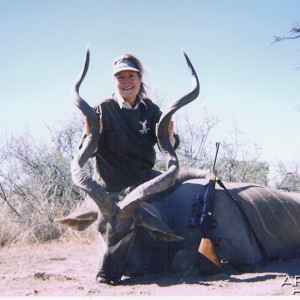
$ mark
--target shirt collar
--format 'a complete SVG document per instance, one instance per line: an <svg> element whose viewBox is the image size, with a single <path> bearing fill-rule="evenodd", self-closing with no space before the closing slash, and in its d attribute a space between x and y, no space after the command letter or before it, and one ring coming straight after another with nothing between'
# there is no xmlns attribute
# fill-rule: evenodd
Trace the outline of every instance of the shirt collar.
<svg viewBox="0 0 300 300"><path fill-rule="evenodd" d="M134 110L138 108L140 104L143 104L147 109L147 106L143 99L139 96L137 96L137 98L135 106L133 107L127 102L125 101L119 93L115 93L113 96L113 97L119 105L121 109L123 109Z"/></svg>

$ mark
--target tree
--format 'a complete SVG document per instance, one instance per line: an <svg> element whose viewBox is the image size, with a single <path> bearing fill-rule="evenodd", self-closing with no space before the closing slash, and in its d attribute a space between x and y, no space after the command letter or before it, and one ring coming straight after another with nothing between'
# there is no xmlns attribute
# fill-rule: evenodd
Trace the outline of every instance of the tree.
<svg viewBox="0 0 300 300"><path fill-rule="evenodd" d="M297 21L295 21L293 25L292 23L292 27L291 29L288 36L284 35L285 36L273 36L274 40L274 43L286 40L294 39L292 40L300 38L300 23ZM298 111L300 111L300 103L298 103L297 108ZM298 68L300 68L299 66Z"/></svg>
<svg viewBox="0 0 300 300"><path fill-rule="evenodd" d="M37 143L35 139L27 132L17 135L12 134L2 137L0 151L0 196L5 202L4 210L1 210L0 227L6 230L8 227L7 220L13 220L16 226L11 231L10 237L2 233L0 243L4 244L6 240L14 241L22 238L38 242L56 238L62 234L60 227L53 222L54 218L70 211L85 196L73 184L70 171L70 162L76 149L81 133L75 128L82 128L82 122L77 118L72 117L69 121L64 120L64 124L58 129L52 129L52 143Z"/></svg>
<svg viewBox="0 0 300 300"><path fill-rule="evenodd" d="M258 146L250 140L243 140L243 133L239 130L236 124L233 132L230 134L231 138L224 140L221 144L220 159L218 160L217 167L218 173L223 181L232 182L250 182L268 186L268 180L269 166L267 162L263 162L259 160L261 150L259 146Z"/></svg>
<svg viewBox="0 0 300 300"><path fill-rule="evenodd" d="M300 192L300 167L299 163L293 162L295 163L290 163L289 165L282 163L284 162L279 162L276 168L277 177L275 180L276 188L292 192Z"/></svg>
<svg viewBox="0 0 300 300"><path fill-rule="evenodd" d="M274 42L279 42L285 40L293 39L297 39L300 38L300 23L297 21L295 21L293 25L292 23L292 27L290 31L288 36L284 35L285 36L273 36L274 40Z"/></svg>
<svg viewBox="0 0 300 300"><path fill-rule="evenodd" d="M207 168L210 162L210 149L211 143L210 136L212 129L217 125L218 121L217 117L209 113L205 107L203 110L199 111L199 121L196 125L191 122L186 114L182 124L179 124L178 132L181 140L180 146L178 150L178 155L181 159L181 165L188 167L203 168Z"/></svg>
<svg viewBox="0 0 300 300"><path fill-rule="evenodd" d="M242 132L238 128L236 123L234 128L227 138L220 141L220 150L216 168L218 172L218 176L224 181L231 182L250 182L268 186L268 179L269 167L268 163L264 161L260 161L261 148L250 140L245 140ZM181 141L177 154L179 157L181 167L203 169L209 170L212 165L212 161L215 150L213 146L215 142L211 140L211 132L218 122L217 118L205 110L199 111L199 117L200 123L196 125L192 124L186 115L182 123L176 122L179 127L177 128ZM163 161L159 159L157 165L158 168L163 167Z"/></svg>

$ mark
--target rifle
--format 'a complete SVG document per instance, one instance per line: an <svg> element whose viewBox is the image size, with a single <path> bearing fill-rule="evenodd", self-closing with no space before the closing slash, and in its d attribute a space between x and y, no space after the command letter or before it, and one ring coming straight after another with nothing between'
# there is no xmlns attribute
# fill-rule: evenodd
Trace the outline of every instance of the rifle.
<svg viewBox="0 0 300 300"><path fill-rule="evenodd" d="M212 167L211 172L210 178L208 183L206 189L204 196L202 213L201 216L200 221L200 225L203 231L204 237L209 238L210 238L217 246L218 242L211 230L211 229L215 228L216 224L216 222L213 218L213 210L215 198L215 187L217 176L216 178L217 172L215 168L215 167L220 143L216 143L216 152L214 162Z"/></svg>
<svg viewBox="0 0 300 300"><path fill-rule="evenodd" d="M198 259L200 271L201 274L209 275L221 272L221 266L218 258L216 254L214 246L220 244L220 239L216 237L212 230L216 226L216 222L213 218L213 210L215 198L215 186L217 178L217 172L215 168L219 147L220 143L216 143L216 152L214 162L211 171L211 175L208 183L206 189L204 196L202 214L201 213L200 223L203 233L203 237L200 242L198 250Z"/></svg>

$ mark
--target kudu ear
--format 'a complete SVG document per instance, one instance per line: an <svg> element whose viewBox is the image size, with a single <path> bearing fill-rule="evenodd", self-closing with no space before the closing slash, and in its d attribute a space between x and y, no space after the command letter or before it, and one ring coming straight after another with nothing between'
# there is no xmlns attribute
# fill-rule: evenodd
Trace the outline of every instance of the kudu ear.
<svg viewBox="0 0 300 300"><path fill-rule="evenodd" d="M82 231L86 229L93 223L97 220L98 216L98 212L89 208L83 208L63 218L59 219L55 219L54 221L58 223L69 227L73 229L78 231Z"/></svg>
<svg viewBox="0 0 300 300"><path fill-rule="evenodd" d="M139 207L136 212L138 217L138 221L137 225L143 227L154 239L168 242L175 241L180 241L184 239L177 235L170 229L166 223L164 223L157 209L152 205L144 201Z"/></svg>

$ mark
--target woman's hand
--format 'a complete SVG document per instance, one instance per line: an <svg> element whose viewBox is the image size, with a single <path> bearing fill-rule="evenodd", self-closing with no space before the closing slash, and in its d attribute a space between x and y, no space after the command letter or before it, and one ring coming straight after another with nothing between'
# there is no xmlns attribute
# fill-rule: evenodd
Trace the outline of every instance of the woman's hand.
<svg viewBox="0 0 300 300"><path fill-rule="evenodd" d="M168 125L169 140L173 148L174 148L176 141L176 140L174 136L174 121L170 120L169 127ZM158 124L157 122L156 125L156 129L157 131Z"/></svg>
<svg viewBox="0 0 300 300"><path fill-rule="evenodd" d="M85 132L88 136L91 132L90 127L90 123L87 117L85 115L84 118L85 128ZM103 129L103 123L101 118L99 121L99 127L100 135ZM93 154L97 152L98 148L97 146L95 150L94 150Z"/></svg>
<svg viewBox="0 0 300 300"><path fill-rule="evenodd" d="M168 131L169 131L169 139L172 146L173 147L175 146L175 142L176 142L174 135L174 121L172 120L170 120Z"/></svg>
<svg viewBox="0 0 300 300"><path fill-rule="evenodd" d="M84 117L85 128L85 132L88 136L90 133L90 123L87 117L85 115ZM99 130L100 134L101 134L103 127L103 123L101 118L99 121Z"/></svg>

